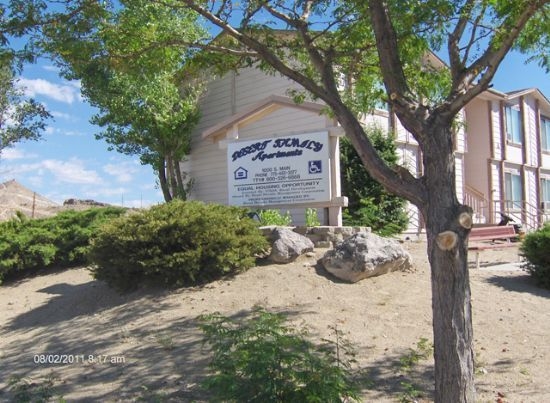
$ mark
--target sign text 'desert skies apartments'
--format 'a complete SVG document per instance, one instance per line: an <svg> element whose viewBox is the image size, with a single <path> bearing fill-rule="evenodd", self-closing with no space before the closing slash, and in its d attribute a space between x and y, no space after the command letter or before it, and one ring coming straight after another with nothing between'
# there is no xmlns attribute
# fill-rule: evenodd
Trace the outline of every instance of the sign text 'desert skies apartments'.
<svg viewBox="0 0 550 403"><path fill-rule="evenodd" d="M330 192L329 139L328 132L322 132L229 143L228 148L228 182L229 204L241 206L253 206L282 205L329 201L331 197Z"/></svg>

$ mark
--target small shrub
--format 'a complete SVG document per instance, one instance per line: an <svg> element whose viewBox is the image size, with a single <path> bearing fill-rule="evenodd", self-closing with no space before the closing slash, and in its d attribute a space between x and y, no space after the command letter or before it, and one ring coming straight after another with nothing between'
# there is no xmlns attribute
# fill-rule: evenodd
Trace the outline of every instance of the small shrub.
<svg viewBox="0 0 550 403"><path fill-rule="evenodd" d="M399 365L400 369L406 372L410 372L414 366L422 360L428 359L433 353L433 345L425 338L421 338L417 343L417 349L409 349L408 353L403 356L399 360Z"/></svg>
<svg viewBox="0 0 550 403"><path fill-rule="evenodd" d="M101 224L124 213L125 209L114 207L107 208L94 208L82 211L74 211L70 210L62 212L53 217L41 219L30 219L21 214L9 221L0 223L0 283L6 276L29 273L54 266L61 267L67 267L79 265L85 263L89 245L89 239Z"/></svg>
<svg viewBox="0 0 550 403"><path fill-rule="evenodd" d="M317 209L313 208L307 208L305 212L305 216L306 226L311 227L320 226L320 222L318 216Z"/></svg>
<svg viewBox="0 0 550 403"><path fill-rule="evenodd" d="M175 287L198 284L218 278L223 275L235 273L248 269L255 264L255 255L267 248L267 242L258 229L256 222L246 216L246 211L240 208L190 201L175 200L169 203L153 207L147 210L122 217L104 226L93 240L89 258L94 264L92 271L95 278L106 281L110 285L120 290L128 290L133 289L144 283Z"/></svg>
<svg viewBox="0 0 550 403"><path fill-rule="evenodd" d="M279 210L271 209L261 210L257 212L260 224L260 225L265 226L287 226L291 225L292 221L292 217L288 211L283 215Z"/></svg>
<svg viewBox="0 0 550 403"><path fill-rule="evenodd" d="M13 395L13 401L20 403L33 402L38 403L55 401L60 402L65 402L62 396L57 396L56 400L51 400L57 395L56 384L60 379L53 373L49 373L51 374L40 382L33 381L27 378L23 378L18 376L12 376L8 381L8 389Z"/></svg>
<svg viewBox="0 0 550 403"><path fill-rule="evenodd" d="M338 343L319 347L306 340L306 332L284 324L285 318L282 314L269 313L262 309L257 309L252 317L244 323L238 323L219 314L201 316L201 328L205 335L205 342L213 347L213 360L209 366L214 372L202 385L213 394L215 401L240 402L336 402L358 400L357 389L350 376L350 362L342 357L347 345Z"/></svg>
<svg viewBox="0 0 550 403"><path fill-rule="evenodd" d="M352 213L349 209L344 209L343 218L345 224L353 226L370 226L373 232L381 236L389 236L400 233L407 227L408 219L405 210L400 207L398 209L395 205L403 205L402 201L394 196L386 197L382 196L377 200L369 197L360 199L356 208Z"/></svg>
<svg viewBox="0 0 550 403"><path fill-rule="evenodd" d="M527 234L520 247L521 254L527 261L523 266L537 282L542 287L550 289L550 223L546 223L542 228L537 231Z"/></svg>
<svg viewBox="0 0 550 403"><path fill-rule="evenodd" d="M420 338L416 345L416 349L410 348L407 353L400 357L398 365L399 370L408 374L410 374L413 370L420 362L429 359L433 354L433 345L427 338ZM420 387L413 382L405 378L400 383L400 385L403 390L398 397L399 402L406 403L419 402L418 398L423 396L424 394Z"/></svg>

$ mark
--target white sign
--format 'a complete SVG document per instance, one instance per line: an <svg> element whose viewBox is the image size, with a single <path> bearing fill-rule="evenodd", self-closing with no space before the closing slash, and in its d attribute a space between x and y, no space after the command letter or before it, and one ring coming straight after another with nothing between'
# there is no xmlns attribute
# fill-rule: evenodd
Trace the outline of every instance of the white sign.
<svg viewBox="0 0 550 403"><path fill-rule="evenodd" d="M228 145L228 164L229 204L243 206L283 205L313 202L325 202L331 200L330 189L329 140L328 131L298 135L230 143Z"/></svg>

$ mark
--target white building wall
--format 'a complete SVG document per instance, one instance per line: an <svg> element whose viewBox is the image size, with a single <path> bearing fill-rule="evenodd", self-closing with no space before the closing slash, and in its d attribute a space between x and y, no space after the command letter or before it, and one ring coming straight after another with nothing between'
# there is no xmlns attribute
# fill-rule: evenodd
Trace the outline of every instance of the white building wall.
<svg viewBox="0 0 550 403"><path fill-rule="evenodd" d="M526 97L524 104L524 115L526 135L526 145L525 143L526 151L526 164L535 167L539 165L538 156L538 125L537 120L538 118L536 108L536 100L531 97Z"/></svg>
<svg viewBox="0 0 550 403"><path fill-rule="evenodd" d="M492 198L488 199L494 204L490 207L495 210L494 211L493 217L490 217L490 220L497 221L498 223L498 212L500 212L500 203L493 203L495 201L499 201L504 199L504 197L501 193L501 168L499 162L494 162L490 164L490 170L492 189L490 190L492 194Z"/></svg>
<svg viewBox="0 0 550 403"><path fill-rule="evenodd" d="M532 168L527 168L524 172L524 184L526 188L526 202L525 209L526 209L524 221L528 228L536 228L538 219L537 214L538 207L537 206L537 192L538 188L537 181L536 169Z"/></svg>
<svg viewBox="0 0 550 403"><path fill-rule="evenodd" d="M269 76L256 69L244 69L238 74L230 73L211 82L201 100L201 108L202 118L193 133L191 145L192 153L181 165L183 172L190 172L193 183L190 198L200 200L224 204L228 203L227 162L227 149L223 141L202 138L202 132L241 111L259 102L272 95L286 95L287 91L292 85L290 81L279 76ZM237 129L240 140L278 136L325 130L328 122L326 117L312 112L285 107L268 114L260 119ZM305 208L288 209L293 217L295 224L303 224ZM318 209L319 218L323 223L326 218L326 209Z"/></svg>
<svg viewBox="0 0 550 403"><path fill-rule="evenodd" d="M464 160L462 154L456 154L455 157L455 162L456 192L458 201L461 202L464 200Z"/></svg>
<svg viewBox="0 0 550 403"><path fill-rule="evenodd" d="M389 131L390 127L389 118L389 114L384 111L375 111L375 114L363 115L362 120L365 126L373 126L378 127L387 132Z"/></svg>
<svg viewBox="0 0 550 403"><path fill-rule="evenodd" d="M491 124L491 130L494 154L494 159L502 159L503 155L502 151L504 146L501 139L501 132L503 129L501 128L500 111L500 107L499 102L493 101L495 102L491 102L490 120ZM484 133L480 133L480 135L484 135Z"/></svg>

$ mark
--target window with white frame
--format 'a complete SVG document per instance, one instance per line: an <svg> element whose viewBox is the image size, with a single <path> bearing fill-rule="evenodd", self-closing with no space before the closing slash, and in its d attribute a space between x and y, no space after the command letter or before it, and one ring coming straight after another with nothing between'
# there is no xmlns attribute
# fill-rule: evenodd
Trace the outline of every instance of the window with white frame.
<svg viewBox="0 0 550 403"><path fill-rule="evenodd" d="M505 121L507 137L508 141L513 143L520 144L522 143L522 123L520 110L518 105L508 105L504 107L505 113Z"/></svg>
<svg viewBox="0 0 550 403"><path fill-rule="evenodd" d="M550 211L550 178L542 178L541 181L541 193L542 209Z"/></svg>
<svg viewBox="0 0 550 403"><path fill-rule="evenodd" d="M522 210L522 181L520 173L510 172L505 172L505 192L507 209L514 210Z"/></svg>
<svg viewBox="0 0 550 403"><path fill-rule="evenodd" d="M545 117L541 117L541 141L542 149L545 151L550 151L550 118Z"/></svg>

